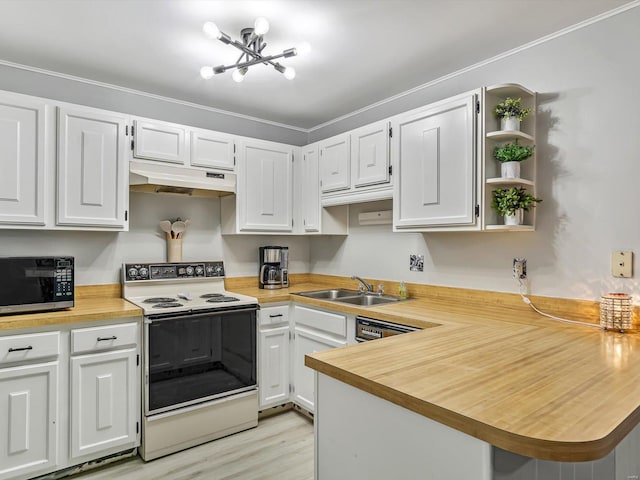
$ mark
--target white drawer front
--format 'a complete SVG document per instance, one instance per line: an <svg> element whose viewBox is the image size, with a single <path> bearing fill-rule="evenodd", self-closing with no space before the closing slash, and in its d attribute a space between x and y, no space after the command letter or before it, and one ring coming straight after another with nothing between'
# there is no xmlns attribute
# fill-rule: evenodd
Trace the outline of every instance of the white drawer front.
<svg viewBox="0 0 640 480"><path fill-rule="evenodd" d="M71 354L92 351L119 348L137 344L138 340L138 323L128 323L124 324L112 325L72 330L71 335Z"/></svg>
<svg viewBox="0 0 640 480"><path fill-rule="evenodd" d="M47 332L45 333L19 335L15 335L0 337L0 364L29 361L40 358L54 357L60 354L60 332Z"/></svg>
<svg viewBox="0 0 640 480"><path fill-rule="evenodd" d="M339 336L346 337L346 316L307 308L299 306L295 306L294 320L296 325L304 325L315 329L334 334Z"/></svg>
<svg viewBox="0 0 640 480"><path fill-rule="evenodd" d="M260 313L260 325L270 325L286 323L289 321L288 313L289 309L288 305L283 306L261 308Z"/></svg>

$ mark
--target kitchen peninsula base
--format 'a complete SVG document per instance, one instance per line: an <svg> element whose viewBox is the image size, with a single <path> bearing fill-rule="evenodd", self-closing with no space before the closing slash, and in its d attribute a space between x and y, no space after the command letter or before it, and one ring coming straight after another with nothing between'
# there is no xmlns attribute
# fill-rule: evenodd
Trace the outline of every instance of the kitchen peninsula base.
<svg viewBox="0 0 640 480"><path fill-rule="evenodd" d="M627 480L634 477L640 463L640 427L636 427L612 452L600 460L585 462L559 462L538 460L506 452L478 439L323 374L316 372L315 460L316 480L347 478L354 480L386 480L390 479L457 480L467 478L478 480L558 480L569 478L579 478L587 480Z"/></svg>

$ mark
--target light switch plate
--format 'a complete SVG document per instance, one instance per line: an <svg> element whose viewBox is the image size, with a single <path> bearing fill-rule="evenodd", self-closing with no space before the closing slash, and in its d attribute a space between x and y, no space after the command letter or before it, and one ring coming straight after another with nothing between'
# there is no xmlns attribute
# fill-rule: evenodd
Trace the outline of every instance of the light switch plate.
<svg viewBox="0 0 640 480"><path fill-rule="evenodd" d="M633 251L621 251L617 250L612 252L611 261L611 270L612 276L619 278L631 278L633 275L632 269L633 263Z"/></svg>

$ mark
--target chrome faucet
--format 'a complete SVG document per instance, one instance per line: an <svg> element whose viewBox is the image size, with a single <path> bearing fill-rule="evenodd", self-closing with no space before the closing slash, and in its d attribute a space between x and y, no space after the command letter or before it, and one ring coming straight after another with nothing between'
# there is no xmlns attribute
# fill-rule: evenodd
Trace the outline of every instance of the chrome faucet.
<svg viewBox="0 0 640 480"><path fill-rule="evenodd" d="M373 292L373 285L368 283L361 278L355 275L352 275L351 278L353 280L358 280L360 283L358 290L361 292Z"/></svg>

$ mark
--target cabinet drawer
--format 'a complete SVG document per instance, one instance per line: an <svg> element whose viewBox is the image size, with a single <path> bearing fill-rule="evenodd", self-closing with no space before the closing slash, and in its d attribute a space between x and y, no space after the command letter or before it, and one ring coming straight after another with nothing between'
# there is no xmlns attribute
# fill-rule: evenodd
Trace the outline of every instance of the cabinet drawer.
<svg viewBox="0 0 640 480"><path fill-rule="evenodd" d="M334 334L339 336L346 337L346 316L298 306L296 306L294 315L295 325L304 325L322 331Z"/></svg>
<svg viewBox="0 0 640 480"><path fill-rule="evenodd" d="M262 308L260 311L260 325L270 325L286 323L290 320L288 314L289 309L288 304L284 306L270 307Z"/></svg>
<svg viewBox="0 0 640 480"><path fill-rule="evenodd" d="M138 344L138 327L137 323L128 323L126 324L110 325L106 326L71 330L71 354L90 351L111 349Z"/></svg>
<svg viewBox="0 0 640 480"><path fill-rule="evenodd" d="M60 332L48 332L44 333L0 337L0 364L29 361L40 358L53 357L57 356L60 352L59 342Z"/></svg>

